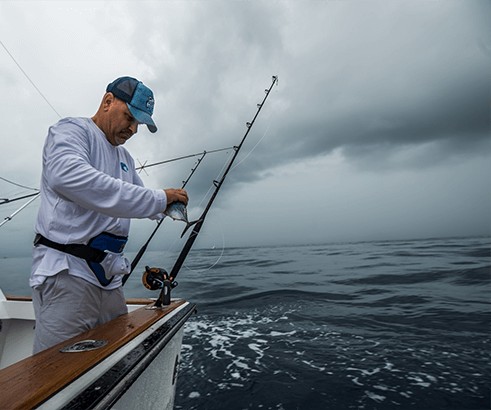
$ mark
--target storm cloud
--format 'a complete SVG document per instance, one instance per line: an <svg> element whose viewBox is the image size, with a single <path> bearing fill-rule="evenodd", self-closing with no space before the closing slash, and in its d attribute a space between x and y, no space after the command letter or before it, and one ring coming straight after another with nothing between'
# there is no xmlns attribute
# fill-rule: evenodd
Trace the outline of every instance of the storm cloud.
<svg viewBox="0 0 491 410"><path fill-rule="evenodd" d="M40 155L47 128L61 116L93 115L108 83L120 75L135 75L154 90L156 100L155 119L160 131L152 136L144 128L126 145L137 161L148 164L178 156L237 145L247 129L244 123L251 120L274 74L279 78L227 180L216 206L220 213L208 229L214 235L214 223L231 224L234 219L247 219L228 240L230 244L285 241L334 240L489 233L491 195L485 174L489 174L491 153L490 120L491 49L491 3L479 0L417 1L255 1L239 2L218 1L38 2L1 1L0 5L0 77L3 129L1 133L3 158L0 176L31 186L37 186L40 172ZM189 184L192 213L202 208L207 193L229 157L232 151L208 154ZM149 187L180 186L198 158L147 169L140 174ZM13 220L1 234L31 227L36 211L31 207L15 225ZM311 215L298 218L298 199L311 201ZM18 189L0 182L1 197L23 193ZM298 236L290 238L284 230L289 223ZM6 215L16 208L3 206L0 210Z"/></svg>

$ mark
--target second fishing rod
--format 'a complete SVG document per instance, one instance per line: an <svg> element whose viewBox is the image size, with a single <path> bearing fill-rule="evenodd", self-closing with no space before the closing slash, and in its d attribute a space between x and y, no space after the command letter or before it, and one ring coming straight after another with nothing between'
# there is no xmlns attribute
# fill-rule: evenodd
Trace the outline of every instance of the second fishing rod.
<svg viewBox="0 0 491 410"><path fill-rule="evenodd" d="M154 307L159 308L165 305L169 305L171 298L171 289L177 286L176 278L187 256L199 234L208 213L236 158L253 126L256 119L263 107L274 85L278 83L278 77L273 75L271 86L265 90L265 95L261 103L257 104L257 110L251 122L246 122L246 131L238 146L234 146L234 153L223 173L220 179L213 181L215 189L210 198L199 219L195 221L193 228L176 261L170 273L168 273L164 270L159 268L152 268L146 267L146 274L158 278L159 286L161 290L159 297L155 303Z"/></svg>

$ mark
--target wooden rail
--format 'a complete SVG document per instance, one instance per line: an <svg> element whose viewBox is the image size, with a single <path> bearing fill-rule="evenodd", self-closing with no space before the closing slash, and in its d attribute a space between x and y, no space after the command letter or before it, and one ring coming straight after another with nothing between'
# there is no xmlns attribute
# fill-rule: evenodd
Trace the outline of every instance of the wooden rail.
<svg viewBox="0 0 491 410"><path fill-rule="evenodd" d="M163 309L147 309L143 307L115 319L30 357L20 361L0 371L0 406L1 410L14 409L30 409L40 405L40 404L113 353L118 349L185 302L184 300L176 300ZM108 342L105 346L91 351L71 353L61 353L60 349L86 339L104 340Z"/></svg>

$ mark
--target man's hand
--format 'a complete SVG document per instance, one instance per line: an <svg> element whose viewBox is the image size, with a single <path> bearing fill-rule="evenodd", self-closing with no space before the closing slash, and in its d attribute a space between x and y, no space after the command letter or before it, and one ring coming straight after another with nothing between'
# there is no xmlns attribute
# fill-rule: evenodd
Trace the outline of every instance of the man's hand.
<svg viewBox="0 0 491 410"><path fill-rule="evenodd" d="M171 188L169 189L164 189L165 192L167 197L167 203L168 205L174 202L181 202L187 205L188 201L188 195L185 189L175 189Z"/></svg>

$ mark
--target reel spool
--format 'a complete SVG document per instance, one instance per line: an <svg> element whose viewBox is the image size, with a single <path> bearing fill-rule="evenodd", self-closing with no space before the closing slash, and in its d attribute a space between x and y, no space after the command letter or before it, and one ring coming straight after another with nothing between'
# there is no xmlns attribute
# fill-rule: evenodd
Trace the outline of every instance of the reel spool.
<svg viewBox="0 0 491 410"><path fill-rule="evenodd" d="M155 267L149 268L151 267L146 266L142 278L142 282L145 287L150 290L156 290L164 288L164 281L168 280L168 273L164 269Z"/></svg>

